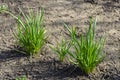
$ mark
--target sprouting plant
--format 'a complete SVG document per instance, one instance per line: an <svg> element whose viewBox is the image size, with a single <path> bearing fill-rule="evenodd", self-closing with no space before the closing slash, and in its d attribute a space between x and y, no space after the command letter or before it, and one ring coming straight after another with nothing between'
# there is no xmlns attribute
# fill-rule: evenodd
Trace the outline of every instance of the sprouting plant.
<svg viewBox="0 0 120 80"><path fill-rule="evenodd" d="M17 80L27 80L26 76L22 76L22 77L14 79Z"/></svg>
<svg viewBox="0 0 120 80"><path fill-rule="evenodd" d="M57 55L58 56L60 61L63 62L64 59L66 55L67 54L70 47L69 41L65 41L63 38L62 40L59 44L57 41L57 46L55 48L51 46L50 47Z"/></svg>
<svg viewBox="0 0 120 80"><path fill-rule="evenodd" d="M58 43L56 48L52 48L57 54L61 61L63 61L64 58L66 54L69 54L70 58L68 59L74 64L81 68L81 70L87 74L88 74L93 71L96 66L103 60L104 56L101 52L102 52L102 50L104 43L104 39L102 38L101 37L99 41L95 41L95 32L96 24L96 20L93 21L91 17L90 21L89 28L87 32L85 37L81 34L79 38L77 37L76 36L76 28L74 27L72 27L72 29L68 26L65 24L64 25L65 29L66 28L70 35L70 39L65 41L64 39L61 43Z"/></svg>
<svg viewBox="0 0 120 80"><path fill-rule="evenodd" d="M71 30L66 24L64 25L65 27L68 31L71 36L70 38L72 43L71 42L72 46L72 47L74 50L73 52L69 50L69 52L68 52L72 59L69 60L74 63L76 65L81 68L83 72L87 73L87 74L93 71L96 66L103 60L104 56L104 55L101 54L101 51L103 47L104 41L103 37L102 39L101 37L99 41L95 41L95 32L96 24L96 20L94 20L94 23L92 19L90 19L89 29L88 30L86 34L86 37L82 37L84 36L81 34L79 39L75 36L76 34L76 29L74 28Z"/></svg>
<svg viewBox="0 0 120 80"><path fill-rule="evenodd" d="M13 33L19 46L23 48L25 52L25 54L33 55L37 54L44 44L45 42L45 38L46 40L45 35L45 31L43 25L43 19L44 11L42 8L41 13L37 9L37 12L35 13L31 10L29 8L29 12L30 13L26 14L19 8L19 10L23 17L23 20L21 16L20 18L20 15L18 16L16 16L10 12L5 10L2 11L5 12L9 14L16 19L17 23L17 30Z"/></svg>

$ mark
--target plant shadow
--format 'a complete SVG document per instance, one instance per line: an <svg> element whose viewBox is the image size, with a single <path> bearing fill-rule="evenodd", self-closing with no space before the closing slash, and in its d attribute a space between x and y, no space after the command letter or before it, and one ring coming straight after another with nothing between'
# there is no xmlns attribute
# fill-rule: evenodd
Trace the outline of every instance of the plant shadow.
<svg viewBox="0 0 120 80"><path fill-rule="evenodd" d="M74 78L78 76L82 76L89 77L84 73L82 72L80 68L76 68L74 65L70 65L62 63L58 61L50 60L52 61L46 61L30 62L29 64L25 65L19 65L15 67L16 69L14 72L15 75L14 76L26 75L28 79L29 78L31 80L45 79L46 80L52 80L56 79L57 80L61 80L69 78ZM19 75L18 73L19 71Z"/></svg>
<svg viewBox="0 0 120 80"><path fill-rule="evenodd" d="M11 49L13 50L9 50L1 51L0 56L0 61L4 62L7 61L18 59L22 58L23 57L29 57L29 55L25 54L23 54L19 52L15 51L18 50L19 51L21 49Z"/></svg>
<svg viewBox="0 0 120 80"><path fill-rule="evenodd" d="M87 77L87 75L81 71L81 69L69 64L60 62L61 61L57 61L54 59L50 60L46 58L46 60L36 59L35 58L30 60L30 58L27 58L27 60L24 60L24 56L25 58L30 56L28 55L22 54L16 51L16 49L11 49L13 50L9 50L1 51L0 56L0 62L4 62L2 63L7 62L8 67L9 66L11 66L11 68L9 69L11 69L13 73L8 74L13 76L10 78L15 79L17 77L23 76L24 75L31 80L45 79L48 80L55 80L53 79L61 80L69 78L74 78L78 76L83 76ZM8 63L9 62L11 62L12 60L12 63ZM14 62L16 63L18 64L14 64ZM5 65L7 63L3 64ZM19 50L18 48L17 50Z"/></svg>

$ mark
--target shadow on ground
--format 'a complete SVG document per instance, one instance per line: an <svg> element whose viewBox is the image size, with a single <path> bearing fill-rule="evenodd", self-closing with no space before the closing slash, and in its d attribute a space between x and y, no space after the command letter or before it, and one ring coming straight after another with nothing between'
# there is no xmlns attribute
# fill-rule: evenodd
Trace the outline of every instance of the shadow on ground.
<svg viewBox="0 0 120 80"><path fill-rule="evenodd" d="M19 59L23 57L30 57L28 55L22 54L18 52L15 50L4 50L6 51L1 51L0 56L0 61L4 62L12 60Z"/></svg>
<svg viewBox="0 0 120 80"><path fill-rule="evenodd" d="M29 78L31 79L29 80L35 80L39 79L52 80L56 79L57 80L61 80L69 78L74 78L78 76L86 76L86 77L88 76L84 74L80 69L75 67L76 66L65 64L63 64L58 61L53 61L53 60L51 61L46 61L30 62L29 64L25 65L21 65L14 67L18 70L17 71L15 70L14 74L16 74L15 76L25 75Z"/></svg>

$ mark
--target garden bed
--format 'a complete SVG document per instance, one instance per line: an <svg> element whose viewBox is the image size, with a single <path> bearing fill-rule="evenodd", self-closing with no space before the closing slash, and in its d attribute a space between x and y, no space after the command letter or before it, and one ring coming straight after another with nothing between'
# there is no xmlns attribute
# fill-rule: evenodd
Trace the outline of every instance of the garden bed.
<svg viewBox="0 0 120 80"><path fill-rule="evenodd" d="M38 8L44 7L45 12L44 19L45 30L47 31L48 41L44 46L38 56L32 59L29 59L29 56L24 55L16 51L17 48L14 46L17 44L14 44L15 40L12 34L12 31L15 30L15 21L12 17L7 14L1 13L0 16L0 79L3 80L12 80L16 78L17 77L21 77L24 75L26 76L28 80L120 80L120 3L115 2L112 0L105 1L103 0L98 0L98 4L93 4L85 2L82 0L4 0L4 2L0 2L1 3L9 6L10 11L17 15L18 13L18 8L19 6L24 10L22 11L27 12L27 6L28 6L34 10ZM85 33L85 32L88 27L88 18L92 16L96 16L97 20L96 35L96 39L100 38L102 36L106 38L105 47L104 45L103 51L106 55L105 59L99 64L93 72L88 75L85 75L80 69L73 65L69 63L65 60L66 61L62 63L58 61L58 59L54 53L49 47L51 45L56 45L56 40L59 41L61 40L63 36L67 38L69 36L64 28L63 22L64 22L69 25L75 25L77 29L77 33Z"/></svg>

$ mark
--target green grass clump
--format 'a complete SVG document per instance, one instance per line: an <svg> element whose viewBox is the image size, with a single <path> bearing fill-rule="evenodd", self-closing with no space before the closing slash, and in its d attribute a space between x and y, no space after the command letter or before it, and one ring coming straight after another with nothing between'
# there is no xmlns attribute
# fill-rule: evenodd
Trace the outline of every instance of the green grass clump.
<svg viewBox="0 0 120 80"><path fill-rule="evenodd" d="M27 54L32 55L32 56L38 53L40 49L41 49L45 42L45 31L43 25L43 19L44 11L42 8L41 13L37 9L37 12L35 13L31 10L29 8L29 12L30 13L26 14L19 8L20 14L24 17L20 17L20 15L18 16L16 16L10 12L5 10L0 11L3 12L5 12L9 14L16 19L17 25L17 29L18 30L14 31L14 35L19 46L23 48L26 55Z"/></svg>
<svg viewBox="0 0 120 80"><path fill-rule="evenodd" d="M28 54L33 55L37 53L38 53L38 52L42 47L44 45L45 39L45 31L42 24L42 20L44 12L42 9L41 15L37 10L37 13L36 14L32 12L28 12L30 13L27 15L25 15L22 11L21 9L22 14L24 19L25 19L25 21L24 23L20 17L18 17L17 26L18 26L17 28L17 32L14 33L16 34L14 34L20 46L24 48L24 49Z"/></svg>
<svg viewBox="0 0 120 80"><path fill-rule="evenodd" d="M66 47L61 47L55 48L58 50L60 50L55 52L59 53L57 54L60 55L59 51L60 53L61 48L63 48L63 50L66 50L64 53L65 54L69 54L70 58L69 60L74 64L81 68L81 70L87 74L93 71L96 66L103 60L104 56L105 55L101 54L102 49L104 44L104 39L102 38L99 39L101 40L95 41L94 37L95 39L95 32L96 24L96 20L92 21L94 20L90 19L89 29L88 30L85 37L81 34L79 38L79 40L76 36L76 29L74 26L72 29L70 28L65 23L64 26L66 28L70 35L70 42L67 42L71 45L69 49L67 49L67 51L65 48ZM62 45L65 42L61 42ZM67 46L67 43L66 44Z"/></svg>
<svg viewBox="0 0 120 80"><path fill-rule="evenodd" d="M63 62L64 59L70 47L70 43L69 45L68 42L63 39L62 40L59 44L57 41L57 45L54 49L51 45L50 47L57 55L58 56L60 61Z"/></svg>

